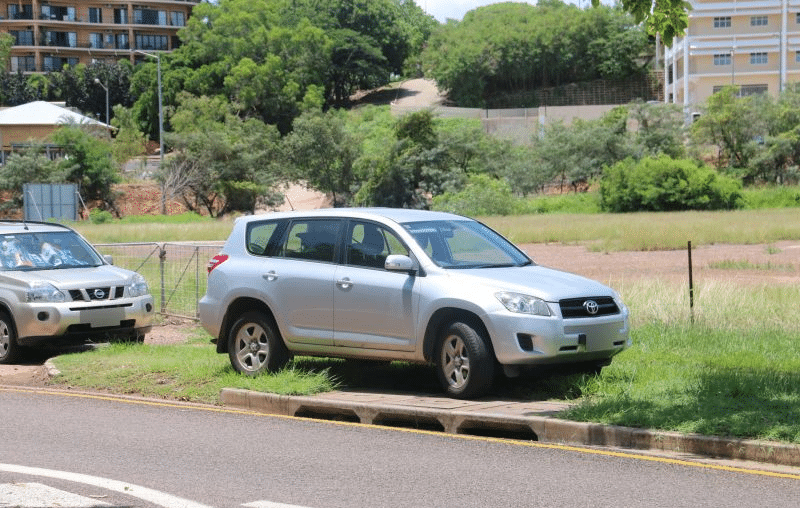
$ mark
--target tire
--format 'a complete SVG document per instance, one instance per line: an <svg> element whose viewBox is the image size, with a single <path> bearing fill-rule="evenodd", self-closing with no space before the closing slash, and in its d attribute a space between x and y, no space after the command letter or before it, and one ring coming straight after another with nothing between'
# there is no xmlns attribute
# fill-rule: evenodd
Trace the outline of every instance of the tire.
<svg viewBox="0 0 800 508"><path fill-rule="evenodd" d="M437 346L436 355L436 361L437 374L444 390L450 397L463 399L480 396L489 390L492 384L494 375L494 362L493 355L487 345L486 338L472 326L466 323L457 321L452 323L444 329Z"/></svg>
<svg viewBox="0 0 800 508"><path fill-rule="evenodd" d="M289 354L273 323L263 314L259 312L247 312L236 321L230 330L228 338L228 352L231 364L237 372L250 376L255 376L265 372L275 372L284 366L289 360Z"/></svg>
<svg viewBox="0 0 800 508"><path fill-rule="evenodd" d="M19 360L22 354L22 347L17 344L16 340L16 336L11 319L5 312L0 312L0 364L10 364Z"/></svg>

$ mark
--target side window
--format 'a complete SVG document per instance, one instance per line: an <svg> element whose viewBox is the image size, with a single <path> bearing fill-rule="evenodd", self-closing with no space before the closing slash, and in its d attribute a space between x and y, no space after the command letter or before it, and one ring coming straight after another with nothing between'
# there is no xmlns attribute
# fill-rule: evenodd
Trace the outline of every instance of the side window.
<svg viewBox="0 0 800 508"><path fill-rule="evenodd" d="M263 222L252 223L248 225L246 233L246 245L247 249L250 254L267 256L272 255L270 245L274 245L276 241L276 232L283 228L279 228L280 223L275 221Z"/></svg>
<svg viewBox="0 0 800 508"><path fill-rule="evenodd" d="M387 256L391 254L399 254L408 255L408 251L402 243L392 232L381 226L366 222L352 222L347 240L347 264L376 268L383 268Z"/></svg>
<svg viewBox="0 0 800 508"><path fill-rule="evenodd" d="M327 262L333 262L342 222L338 220L300 220L292 223L282 250L284 257Z"/></svg>

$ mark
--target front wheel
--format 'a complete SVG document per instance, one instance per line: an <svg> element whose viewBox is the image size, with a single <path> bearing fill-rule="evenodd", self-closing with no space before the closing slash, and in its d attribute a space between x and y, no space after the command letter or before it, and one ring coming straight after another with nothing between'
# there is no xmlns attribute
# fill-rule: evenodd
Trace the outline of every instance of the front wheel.
<svg viewBox="0 0 800 508"><path fill-rule="evenodd" d="M480 396L491 387L494 374L494 362L485 337L471 325L463 322L452 322L442 333L437 349L437 372L440 382L448 395L455 398L468 398Z"/></svg>
<svg viewBox="0 0 800 508"><path fill-rule="evenodd" d="M10 364L16 362L20 357L23 349L17 344L15 334L12 323L9 316L4 312L0 312L0 364Z"/></svg>
<svg viewBox="0 0 800 508"><path fill-rule="evenodd" d="M275 372L285 365L289 358L288 352L272 322L261 313L257 312L246 312L234 324L229 333L228 352L231 364L236 371L251 376L255 376L264 372Z"/></svg>

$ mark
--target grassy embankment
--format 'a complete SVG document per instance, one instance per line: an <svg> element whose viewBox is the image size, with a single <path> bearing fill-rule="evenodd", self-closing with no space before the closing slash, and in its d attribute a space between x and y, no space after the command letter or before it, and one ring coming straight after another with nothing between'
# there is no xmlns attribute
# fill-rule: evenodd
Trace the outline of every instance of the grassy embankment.
<svg viewBox="0 0 800 508"><path fill-rule="evenodd" d="M732 282L699 284L695 291L695 321L690 323L684 288L656 279L645 279L618 287L632 312L633 345L598 376L572 375L498 383L497 395L511 397L570 400L577 404L563 417L621 425L800 443L800 287L771 284L742 286ZM64 374L54 382L82 387L215 403L221 387L237 387L281 393L314 393L340 386L394 387L398 389L438 390L432 369L410 365L357 368L343 361L298 358L279 374L250 379L233 374L226 357L215 353L200 330L185 344L174 346L119 345L93 352L59 357L55 362ZM520 243L537 242L580 243L599 250L651 250L685 247L688 238L696 245L715 243L752 244L800 239L800 208L732 212L616 215L598 214L556 214L486 219L488 223ZM190 225L128 225L78 226L93 242L225 239L231 223L201 220ZM782 273L798 269L799 264L774 266L766 265L748 268ZM732 268L741 269L740 260L731 260ZM126 235L126 230L135 232L134 239Z"/></svg>

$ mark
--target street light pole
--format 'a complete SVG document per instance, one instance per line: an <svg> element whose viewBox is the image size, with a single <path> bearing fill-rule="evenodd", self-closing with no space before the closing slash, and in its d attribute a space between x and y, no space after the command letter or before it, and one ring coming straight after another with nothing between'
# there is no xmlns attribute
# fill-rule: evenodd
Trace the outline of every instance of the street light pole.
<svg viewBox="0 0 800 508"><path fill-rule="evenodd" d="M160 164L159 168L163 168L164 160L163 111L161 73L160 56L155 53L146 52L141 50L136 50L133 52L157 59L157 75L158 97L159 136ZM162 215L166 215L166 201L165 190L162 185L162 194L161 211Z"/></svg>
<svg viewBox="0 0 800 508"><path fill-rule="evenodd" d="M109 135L110 135L109 112L109 90L107 86L101 82L100 78L95 78L94 83L98 84L104 89L106 96L105 107L106 105L105 116L107 129L109 130Z"/></svg>

